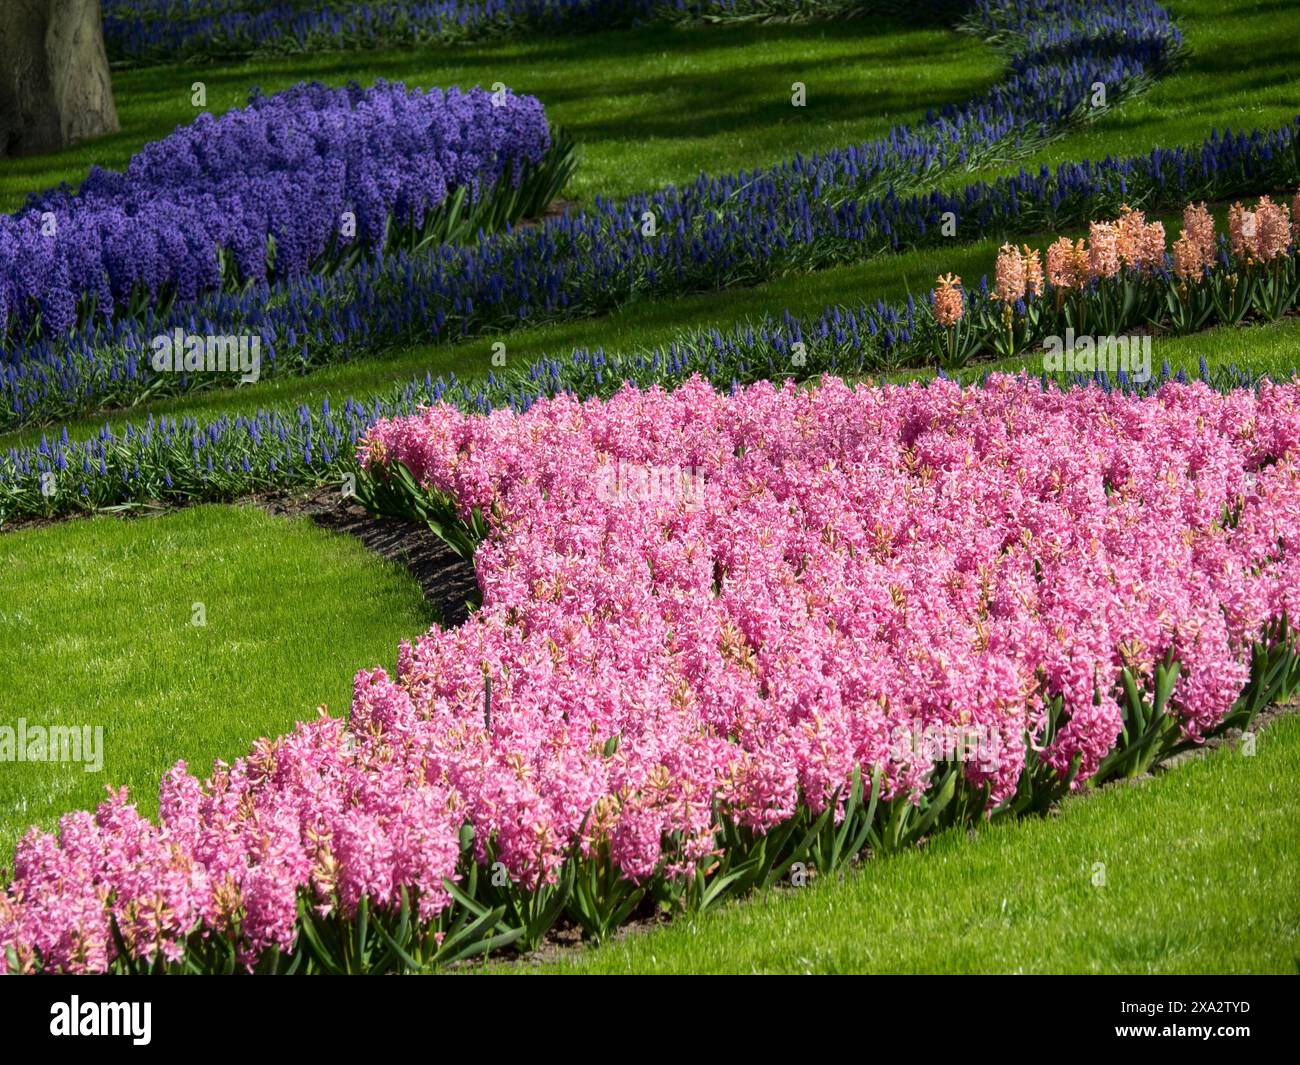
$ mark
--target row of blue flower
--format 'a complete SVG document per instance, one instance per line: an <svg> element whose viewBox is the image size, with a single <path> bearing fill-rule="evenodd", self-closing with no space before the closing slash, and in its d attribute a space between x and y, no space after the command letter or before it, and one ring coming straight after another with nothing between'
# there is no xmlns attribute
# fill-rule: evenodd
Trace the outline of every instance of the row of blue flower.
<svg viewBox="0 0 1300 1065"><path fill-rule="evenodd" d="M0 357L0 429L133 403L147 395L221 383L207 377L154 373L147 359L150 337L180 329L196 335L256 334L262 339L263 373L304 369L398 343L453 338L545 319L598 313L637 294L664 296L699 289L756 282L784 270L823 267L938 238L944 213L955 215L958 240L969 240L996 229L1059 220L1056 209L1132 180L1160 184L1169 167L1186 167L1195 179L1205 168L1185 155L1046 172L947 193L906 196L903 191L1016 152L1057 133L1084 111L1095 81L1108 85L1112 100L1171 62L1181 44L1163 9L1144 0L1044 0L1031 6L1011 0L981 0L976 11L984 32L1005 37L1008 25L1031 25L1004 81L963 107L952 107L868 143L789 161L763 170L700 178L691 185L594 205L526 232L489 235L471 244L438 246L418 255L394 255L325 277L307 275L237 293L222 293L133 320L119 319L66 338L41 337ZM1210 150L1209 166L1242 167L1253 175L1261 171L1261 150L1232 140Z"/></svg>
<svg viewBox="0 0 1300 1065"><path fill-rule="evenodd" d="M1157 150L1145 156L1072 164L970 185L958 191L878 198L824 213L836 228L829 231L810 225L790 238L777 229L770 245L739 228L705 241L684 238L675 228L659 238L644 238L631 247L658 247L661 258L651 264L629 251L602 251L574 219L502 241L489 239L465 248L443 247L437 256L392 258L328 277L310 277L276 292L220 297L182 322L188 334L213 334L216 322L266 338L262 373L308 368L418 338L455 336L518 322L600 311L636 293L660 295L735 277L758 277L788 264L817 265L860 258L876 250L944 243L942 218L950 212L964 237L1020 232L1059 231L1117 211L1125 201L1159 211L1199 199L1220 199L1293 183L1300 170L1300 117L1275 131L1210 137L1200 148ZM53 415L108 397L123 405L157 391L160 380L177 391L206 384L212 375L157 375L150 368L142 342L125 333L115 348L65 345L58 358L0 367L0 387L15 423L35 412ZM636 204L626 208L626 226L636 232Z"/></svg>
<svg viewBox="0 0 1300 1065"><path fill-rule="evenodd" d="M540 163L552 142L542 105L535 98L480 90L414 91L381 82L368 89L304 84L269 97L254 93L247 106L215 118L209 113L140 150L122 173L94 168L77 193L65 187L32 196L18 214L0 216L0 335L22 336L33 329L57 342L80 323L112 318L138 301L155 307L173 298L182 306L228 282L231 273L242 282L295 277L312 269L331 250L379 248L393 225L416 230L460 188L471 205L499 185L517 186L526 165ZM14 345L9 362L21 357L21 345Z"/></svg>
<svg viewBox="0 0 1300 1065"><path fill-rule="evenodd" d="M104 35L111 60L135 62L173 62L183 57L267 53L291 53L454 41L533 31L611 28L651 20L683 20L696 18L830 16L843 12L894 10L905 6L897 0L104 0ZM952 8L952 0L927 0L923 6L939 9Z"/></svg>

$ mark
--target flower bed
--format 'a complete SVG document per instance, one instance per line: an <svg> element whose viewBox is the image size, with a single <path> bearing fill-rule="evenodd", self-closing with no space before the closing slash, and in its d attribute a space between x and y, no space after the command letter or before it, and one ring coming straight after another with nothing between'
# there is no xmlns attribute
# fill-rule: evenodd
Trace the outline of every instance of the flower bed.
<svg viewBox="0 0 1300 1065"><path fill-rule="evenodd" d="M976 9L983 29L1015 47L1007 78L982 96L872 142L751 172L723 175L569 214L523 234L495 234L470 245L439 245L418 256L396 255L321 280L314 276L177 306L155 322L117 321L81 334L10 346L0 378L0 428L37 423L215 382L212 374L155 374L145 356L151 335L166 331L244 333L261 337L264 373L299 372L342 357L405 341L447 338L605 311L628 300L755 282L786 269L809 269L942 240L944 215L953 214L962 241L994 230L1057 223L1124 194L1146 193L1153 201L1254 191L1259 181L1296 173L1294 128L1208 142L1205 151L1156 151L1149 157L1061 167L950 192L902 197L902 191L993 159L1015 155L1081 118L1094 81L1105 82L1112 102L1173 62L1181 42L1159 6L1115 0L1099 5L1060 0L1033 11L1043 24L1028 29L1026 12L1004 0L990 0ZM1019 37L1004 30L1011 15L1020 20ZM647 211L656 219L653 237L644 232Z"/></svg>
<svg viewBox="0 0 1300 1065"><path fill-rule="evenodd" d="M1042 342L1056 350L1043 362L1048 370L1075 369L1074 339L1084 340L1089 372L1098 367L1096 343L1112 348L1119 332L1133 327L1185 335L1215 324L1239 325L1248 317L1272 322L1300 306L1300 216L1300 192L1289 207L1264 195L1250 211L1238 202L1229 209L1228 234L1217 234L1214 219L1203 202L1184 207L1182 232L1169 253L1163 222L1148 222L1145 213L1125 206L1116 220L1091 222L1087 241L1060 237L1045 250L1005 244L998 254L992 290L984 277L969 298L957 276L941 276L930 300L931 317L938 330L927 332L936 364L949 368L964 366L974 353L987 351L1006 359ZM1132 374L1132 366L1105 366L1109 355L1103 352L1101 368ZM1124 337L1124 362L1129 362L1128 337ZM912 345L923 349L927 340L920 338Z"/></svg>
<svg viewBox="0 0 1300 1065"><path fill-rule="evenodd" d="M11 970L407 971L511 943L530 947L564 914L597 939L640 908L701 909L732 893L779 880L797 860L826 876L868 847L876 854L907 845L948 823L1039 808L1069 788L1142 769L1227 724L1239 725L1300 679L1288 622L1300 606L1300 384L1218 394L1201 385L1167 385L1145 398L996 377L984 388L759 385L725 394L696 381L673 393L624 389L608 401L542 400L525 413L470 417L444 405L375 427L363 450L378 492L401 494L472 543L484 603L465 625L402 645L397 674L358 673L350 722L322 718L255 750L201 784L180 765L163 780L160 827L138 817L121 794L92 814L67 814L59 838L33 831L20 844L13 881L0 900L0 965Z"/></svg>
<svg viewBox="0 0 1300 1065"><path fill-rule="evenodd" d="M506 94L497 99L483 89L415 92L381 82L367 90L304 84L271 96L252 95L248 105L215 118L209 113L140 150L122 173L94 169L75 195L65 188L34 196L16 216L0 216L0 339L38 333L61 342L73 328L125 315L143 332L155 328L173 299L187 305L208 292L298 276L329 260L390 247L414 246L436 228L450 204L465 210L518 188L525 173L541 164L552 143L541 103L531 97ZM23 362L20 343L8 352L8 362ZM536 207L511 197L514 208Z"/></svg>

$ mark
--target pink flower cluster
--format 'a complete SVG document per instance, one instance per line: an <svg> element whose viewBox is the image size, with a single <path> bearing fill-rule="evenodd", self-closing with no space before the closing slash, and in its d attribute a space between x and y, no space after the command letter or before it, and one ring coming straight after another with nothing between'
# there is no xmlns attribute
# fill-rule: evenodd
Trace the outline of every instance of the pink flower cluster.
<svg viewBox="0 0 1300 1065"><path fill-rule="evenodd" d="M1078 756L1086 780L1121 734L1117 679L1127 666L1146 684L1169 652L1183 665L1171 706L1190 738L1221 722L1248 677L1249 646L1269 621L1300 612L1300 384L1220 394L1202 385L1168 385L1145 400L1089 389L1063 393L1027 379L993 377L984 389L945 382L880 389L828 379L813 389L761 383L727 395L696 379L671 394L626 388L608 401L555 398L518 413L467 416L446 405L376 426L362 458L405 464L422 483L487 516L491 531L474 558L484 604L465 624L402 645L396 674L360 672L349 722L320 717L199 782L180 765L164 779L160 825L144 821L117 795L92 815L68 814L58 838L34 831L20 844L13 882L0 898L0 967L101 970L117 950L107 919L116 917L128 951L172 959L197 935L230 939L246 961L293 942L297 901L348 915L363 894L381 908L412 887L427 920L448 904L442 878L457 875L460 826L473 825L477 861L503 864L519 891L553 880L570 856L607 855L625 878L682 877L718 851L718 816L759 831L838 801L856 766L881 771L889 796L916 796L929 784L934 754L897 743L897 735L978 731L981 755L964 772L996 802L1013 794L1030 742L1060 771ZM704 480L694 496L603 492L611 466L689 469ZM1063 696L1066 725L1042 744L1045 697ZM486 728L485 679L491 680L491 726Z"/></svg>
<svg viewBox="0 0 1300 1065"><path fill-rule="evenodd" d="M442 878L455 878L460 855L458 832L465 819L459 796L392 737L373 736L360 719L350 724L324 715L273 741L263 740L233 766L220 765L203 785L179 762L162 780L159 826L139 815L123 792L111 794L93 815L80 811L62 817L58 838L32 829L17 846L12 884L0 896L0 974L8 970L10 952L20 973L34 966L73 973L102 971L118 951L109 920L115 921L126 949L135 959L179 961L192 934L227 940L249 966L270 948L290 949L296 940L299 896L308 896L322 915L337 907L350 914L363 894L381 906L394 906L401 886L418 891L420 916L432 919L449 901Z"/></svg>

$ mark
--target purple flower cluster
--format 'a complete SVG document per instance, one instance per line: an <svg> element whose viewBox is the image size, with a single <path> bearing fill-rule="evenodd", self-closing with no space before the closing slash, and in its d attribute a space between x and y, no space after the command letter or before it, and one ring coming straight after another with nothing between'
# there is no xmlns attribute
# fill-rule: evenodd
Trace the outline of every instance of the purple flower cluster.
<svg viewBox="0 0 1300 1065"><path fill-rule="evenodd" d="M304 84L269 97L254 93L247 106L217 118L207 113L160 141L146 145L120 174L95 168L77 193L64 188L33 197L16 216L0 216L0 337L37 327L44 337L61 337L94 313L106 319L135 300L190 302L218 288L232 274L244 283L301 275L329 251L357 242L370 250L381 246L390 222L416 227L455 190L464 188L473 202L499 182L519 182L524 163L538 163L550 146L550 133L541 103L531 97L459 89L416 91L380 82L370 89Z"/></svg>

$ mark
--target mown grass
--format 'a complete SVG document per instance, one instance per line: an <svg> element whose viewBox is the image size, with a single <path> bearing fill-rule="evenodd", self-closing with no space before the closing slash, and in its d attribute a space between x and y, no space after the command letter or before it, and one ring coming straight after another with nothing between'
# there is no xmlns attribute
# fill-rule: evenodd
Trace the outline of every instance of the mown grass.
<svg viewBox="0 0 1300 1065"><path fill-rule="evenodd" d="M495 966L494 971L565 973L1296 973L1300 966L1300 883L1294 875L1300 848L1295 826L1300 806L1293 783L1300 770L1300 717L1287 716L1258 734L1253 757L1229 746L1132 786L1115 786L1069 799L1047 819L941 833L921 849L864 864L838 879L780 890L568 956L546 966Z"/></svg>
<svg viewBox="0 0 1300 1065"><path fill-rule="evenodd" d="M355 669L394 661L398 640L426 631L433 618L417 584L405 571L368 553L357 540L320 530L306 519L284 520L250 507L202 507L161 517L128 521L104 517L9 533L0 537L0 725L90 725L104 728L103 771L90 774L81 765L0 761L0 867L7 864L18 836L31 823L50 829L64 810L94 807L108 786L128 785L143 812L156 812L158 779L177 759L186 758L195 773L206 775L214 758L238 757L258 736L279 734L326 703L333 712L347 712ZM204 604L206 625L193 625L195 603Z"/></svg>
<svg viewBox="0 0 1300 1065"><path fill-rule="evenodd" d="M1181 27L1190 52L1178 70L1154 83L1148 92L1129 100L1094 124L1044 148L1023 164L1031 167L1119 155L1143 154L1157 148L1200 144L1214 128L1241 131L1279 126L1291 122L1300 112L1300 6L1287 0L1159 0Z"/></svg>

